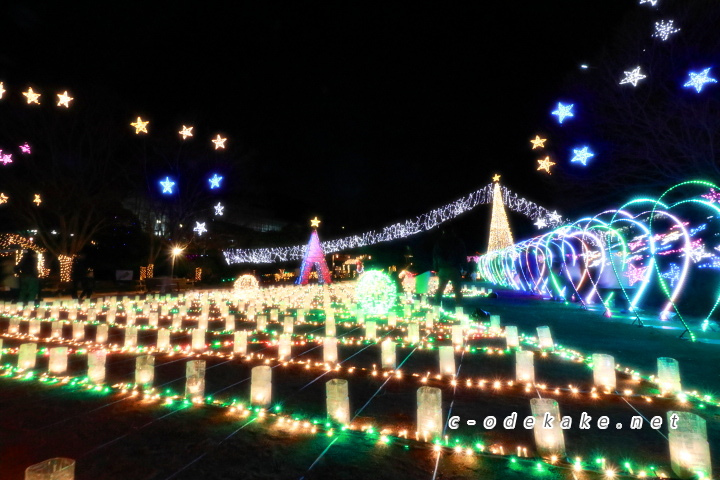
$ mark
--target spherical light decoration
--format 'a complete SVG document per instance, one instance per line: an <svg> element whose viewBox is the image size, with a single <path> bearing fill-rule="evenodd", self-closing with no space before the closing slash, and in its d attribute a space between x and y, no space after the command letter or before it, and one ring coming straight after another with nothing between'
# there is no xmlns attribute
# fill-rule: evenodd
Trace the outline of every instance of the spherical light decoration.
<svg viewBox="0 0 720 480"><path fill-rule="evenodd" d="M258 279L254 276L250 274L245 274L238 277L234 284L233 291L234 295L241 298L250 298L256 296L256 295L260 288Z"/></svg>
<svg viewBox="0 0 720 480"><path fill-rule="evenodd" d="M395 282L386 274L380 271L370 270L365 272L359 277L356 287L356 294L357 302L365 313L377 315L385 315L396 304L397 298L397 288Z"/></svg>

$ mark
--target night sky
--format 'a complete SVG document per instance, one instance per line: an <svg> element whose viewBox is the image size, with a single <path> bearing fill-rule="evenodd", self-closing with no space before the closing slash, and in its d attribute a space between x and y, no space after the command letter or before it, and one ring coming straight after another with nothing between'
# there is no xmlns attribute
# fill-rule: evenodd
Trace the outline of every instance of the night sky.
<svg viewBox="0 0 720 480"><path fill-rule="evenodd" d="M561 96L563 80L593 56L636 2L624 1L601 2L553 0L544 2L286 2L196 2L189 8L177 3L159 6L152 2L5 2L0 11L3 45L0 54L0 79L16 90L33 84L42 90L66 89L79 98L85 89L101 89L118 98L127 109L127 124L139 114L151 120L151 135L175 135L181 123L195 125L195 141L207 142L221 131L246 164L235 170L261 193L248 201L292 222L303 223L309 215L319 215L330 230L342 225L351 230L377 227L421 213L466 194L488 183L493 172L502 173L504 186L547 207L562 209L562 198L556 198L552 183L536 170L536 158L528 143Z"/></svg>

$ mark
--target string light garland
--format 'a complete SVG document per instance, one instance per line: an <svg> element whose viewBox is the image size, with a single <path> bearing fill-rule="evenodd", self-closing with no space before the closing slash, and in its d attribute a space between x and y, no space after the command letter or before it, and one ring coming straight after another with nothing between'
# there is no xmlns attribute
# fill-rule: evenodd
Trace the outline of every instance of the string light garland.
<svg viewBox="0 0 720 480"><path fill-rule="evenodd" d="M27 102L27 104L35 104L39 105L40 103L39 99L41 95L33 91L34 90L30 87L29 87L27 92L23 92L23 94L26 98Z"/></svg>
<svg viewBox="0 0 720 480"><path fill-rule="evenodd" d="M709 72L712 67L709 67L699 73L689 72L690 79L686 82L683 86L687 88L695 88L699 94L707 83L717 83L716 79L709 77Z"/></svg>
<svg viewBox="0 0 720 480"><path fill-rule="evenodd" d="M193 131L193 126L188 127L184 125L183 124L181 129L178 133L182 136L182 140L186 140L188 136L189 137L193 137L192 129Z"/></svg>
<svg viewBox="0 0 720 480"><path fill-rule="evenodd" d="M630 71L624 71L625 76L620 82L620 84L630 84L634 87L636 87L639 81L646 78L646 75L641 73L641 67L637 66L636 68Z"/></svg>
<svg viewBox="0 0 720 480"><path fill-rule="evenodd" d="M145 133L146 134L148 133L147 126L150 122L148 121L143 121L141 117L137 117L136 121L131 123L130 125L135 128L135 134Z"/></svg>
<svg viewBox="0 0 720 480"><path fill-rule="evenodd" d="M674 21L672 20L666 21L668 22L662 21L656 22L654 28L656 29L651 37L658 38L662 41L667 41L670 36L680 31L680 29L674 27Z"/></svg>
<svg viewBox="0 0 720 480"><path fill-rule="evenodd" d="M74 98L69 96L67 91L66 91L61 94L57 94L58 98L58 101L57 106L63 106L69 109L70 103Z"/></svg>
<svg viewBox="0 0 720 480"><path fill-rule="evenodd" d="M405 220L388 226L380 230L373 230L360 234L322 242L322 249L327 254L404 238L424 232L436 227L480 205L493 203L493 183L482 188L450 203L414 218ZM245 263L273 263L301 259L306 245L294 245L296 246L261 248L257 249L225 249L223 253L228 264ZM512 211L525 215L533 221L540 217L548 217L552 213L547 209L515 194L501 185L503 204ZM553 225L558 222L548 222Z"/></svg>

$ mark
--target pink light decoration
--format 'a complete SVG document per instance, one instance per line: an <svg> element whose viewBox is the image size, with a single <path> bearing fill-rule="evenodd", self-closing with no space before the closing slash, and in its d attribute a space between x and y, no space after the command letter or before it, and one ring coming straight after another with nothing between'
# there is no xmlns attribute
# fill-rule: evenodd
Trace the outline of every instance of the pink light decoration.
<svg viewBox="0 0 720 480"><path fill-rule="evenodd" d="M19 147L21 151L22 154L31 154L31 149L30 145L26 142L22 145Z"/></svg>
<svg viewBox="0 0 720 480"><path fill-rule="evenodd" d="M642 282L644 279L646 271L648 267L636 267L632 264L628 264L628 268L624 275L625 277L629 278L629 282L630 286L631 286L638 282Z"/></svg>
<svg viewBox="0 0 720 480"><path fill-rule="evenodd" d="M311 272L314 266L318 272L318 277L319 283L330 284L332 281L331 277L318 236L317 230L313 230L307 248L305 255L302 262L301 271L296 283L300 285L307 285Z"/></svg>
<svg viewBox="0 0 720 480"><path fill-rule="evenodd" d="M4 166L8 165L8 164L13 162L11 154L2 154L2 150L0 150L0 162L2 162Z"/></svg>
<svg viewBox="0 0 720 480"><path fill-rule="evenodd" d="M716 202L720 203L720 191L716 191L714 188L710 188L709 192L706 194L700 196L705 199L712 203Z"/></svg>

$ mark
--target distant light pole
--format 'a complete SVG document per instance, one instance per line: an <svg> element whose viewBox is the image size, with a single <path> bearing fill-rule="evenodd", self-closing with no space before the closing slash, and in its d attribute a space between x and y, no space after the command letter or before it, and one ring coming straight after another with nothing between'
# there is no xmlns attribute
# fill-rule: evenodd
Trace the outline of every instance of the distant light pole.
<svg viewBox="0 0 720 480"><path fill-rule="evenodd" d="M172 255L171 270L171 279L174 278L174 266L176 257L182 253L184 249L176 246L177 247L173 247L171 251Z"/></svg>

